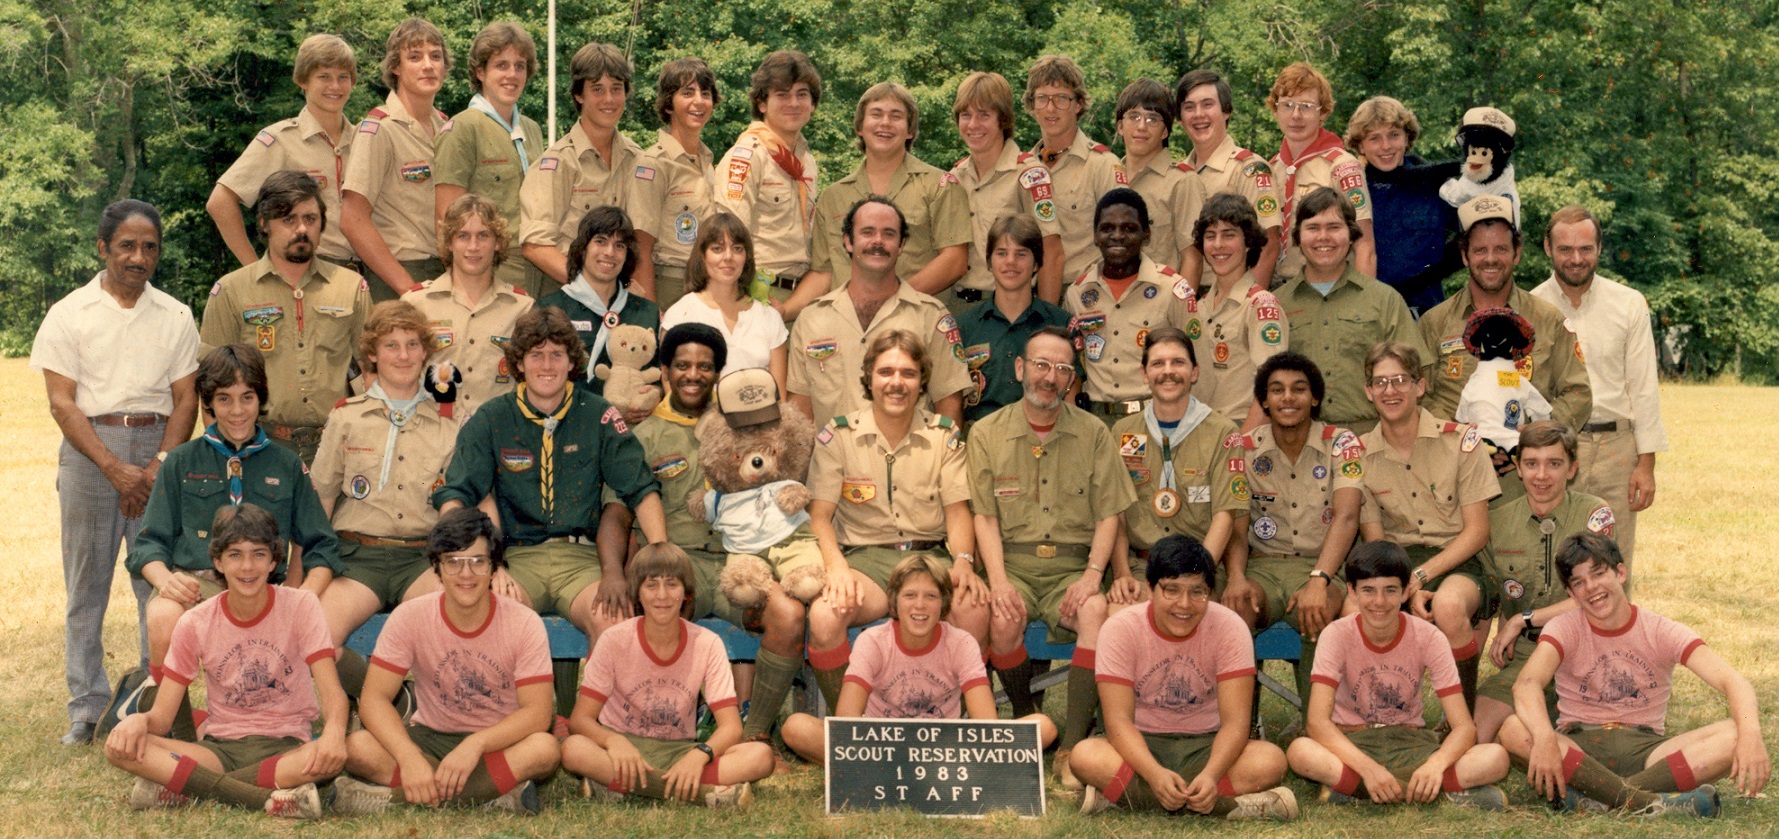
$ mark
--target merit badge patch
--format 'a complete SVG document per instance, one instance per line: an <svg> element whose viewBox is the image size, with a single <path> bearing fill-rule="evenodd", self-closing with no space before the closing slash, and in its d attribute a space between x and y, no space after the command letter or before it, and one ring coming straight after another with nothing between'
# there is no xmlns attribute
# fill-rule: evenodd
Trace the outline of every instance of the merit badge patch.
<svg viewBox="0 0 1779 839"><path fill-rule="evenodd" d="M363 475L357 475L352 478L350 482L350 493L353 498L358 500L362 500L366 498L370 491L370 483L367 477Z"/></svg>
<svg viewBox="0 0 1779 839"><path fill-rule="evenodd" d="M1317 480L1322 480L1326 478L1328 474L1328 470L1326 466L1318 464L1312 470L1312 477Z"/></svg>
<svg viewBox="0 0 1779 839"><path fill-rule="evenodd" d="M1263 541L1271 540L1277 536L1278 530L1276 522L1269 516L1262 515L1255 520L1252 527L1252 531L1257 538Z"/></svg>
<svg viewBox="0 0 1779 839"><path fill-rule="evenodd" d="M1134 337L1136 347L1140 350L1145 349L1149 330L1140 328Z"/></svg>
<svg viewBox="0 0 1779 839"><path fill-rule="evenodd" d="M1106 340L1098 334L1092 334L1087 336L1084 342L1084 351L1087 360L1091 362L1099 362L1103 356L1106 345Z"/></svg>
<svg viewBox="0 0 1779 839"><path fill-rule="evenodd" d="M1445 374L1447 378L1455 380L1463 377L1463 356L1459 355L1454 355L1447 358L1445 366Z"/></svg>
<svg viewBox="0 0 1779 839"><path fill-rule="evenodd" d="M1231 355L1230 347L1226 342L1220 341L1216 343L1213 352L1213 360L1216 367L1221 368L1226 367Z"/></svg>
<svg viewBox="0 0 1779 839"><path fill-rule="evenodd" d="M1333 516L1333 512L1331 507L1324 507L1321 513L1320 520L1322 524L1326 526L1332 522Z"/></svg>

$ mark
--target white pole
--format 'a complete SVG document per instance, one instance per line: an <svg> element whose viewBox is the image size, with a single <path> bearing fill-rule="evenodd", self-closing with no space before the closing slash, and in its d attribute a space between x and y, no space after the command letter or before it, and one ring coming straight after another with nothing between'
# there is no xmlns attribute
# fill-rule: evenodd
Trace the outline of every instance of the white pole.
<svg viewBox="0 0 1779 839"><path fill-rule="evenodd" d="M556 0L548 0L547 50L548 59L547 116L547 135L551 144L557 139L556 126L557 98L556 71Z"/></svg>

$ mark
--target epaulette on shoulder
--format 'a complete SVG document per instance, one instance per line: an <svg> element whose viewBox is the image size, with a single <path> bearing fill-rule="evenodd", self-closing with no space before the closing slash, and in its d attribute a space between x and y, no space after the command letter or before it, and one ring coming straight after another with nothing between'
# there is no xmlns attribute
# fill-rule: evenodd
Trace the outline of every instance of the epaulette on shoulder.
<svg viewBox="0 0 1779 839"><path fill-rule="evenodd" d="M529 296L526 290L517 286L513 286L512 290L518 297L527 297Z"/></svg>
<svg viewBox="0 0 1779 839"><path fill-rule="evenodd" d="M1237 148L1234 154L1234 158L1239 161L1244 161L1257 156L1254 152L1244 148Z"/></svg>
<svg viewBox="0 0 1779 839"><path fill-rule="evenodd" d="M1464 430L1465 425L1454 422L1444 422L1441 428L1441 433L1459 433Z"/></svg>
<svg viewBox="0 0 1779 839"><path fill-rule="evenodd" d="M1079 284L1085 281L1090 273L1092 273L1091 269L1088 271L1083 272L1072 284Z"/></svg>
<svg viewBox="0 0 1779 839"><path fill-rule="evenodd" d="M1330 424L1324 426L1324 430L1322 434L1322 439L1327 440L1331 440L1340 432L1338 427Z"/></svg>
<svg viewBox="0 0 1779 839"><path fill-rule="evenodd" d="M389 116L389 113L381 107L374 107L367 114L367 119L376 119L380 120Z"/></svg>
<svg viewBox="0 0 1779 839"><path fill-rule="evenodd" d="M1091 151L1098 153L1111 153L1109 147L1103 144L1097 143L1091 144Z"/></svg>
<svg viewBox="0 0 1779 839"><path fill-rule="evenodd" d="M343 398L336 402L333 408L337 409L346 405L351 401L350 397L346 398Z"/></svg>
<svg viewBox="0 0 1779 839"><path fill-rule="evenodd" d="M1337 160L1345 152L1345 148L1332 148L1319 153L1317 156L1322 158L1330 162Z"/></svg>
<svg viewBox="0 0 1779 839"><path fill-rule="evenodd" d="M949 416L941 415L936 415L935 420L936 427L947 429L954 427L954 423Z"/></svg>
<svg viewBox="0 0 1779 839"><path fill-rule="evenodd" d="M952 169L956 169L962 166L969 161L970 157L966 157L961 159L954 163Z"/></svg>
<svg viewBox="0 0 1779 839"><path fill-rule="evenodd" d="M1241 447L1246 450L1252 450L1258 446L1253 438L1252 433L1241 434L1240 441Z"/></svg>
<svg viewBox="0 0 1779 839"><path fill-rule="evenodd" d="M1016 158L1016 162L1023 164L1038 159L1037 155L1029 151L1023 151L1025 152L1020 152Z"/></svg>
<svg viewBox="0 0 1779 839"><path fill-rule="evenodd" d="M1164 264L1159 267L1159 272L1165 276L1178 276L1178 272L1169 266Z"/></svg>
<svg viewBox="0 0 1779 839"><path fill-rule="evenodd" d="M849 426L848 418L844 416L835 416L832 421L836 428L845 428Z"/></svg>
<svg viewBox="0 0 1779 839"><path fill-rule="evenodd" d="M1183 162L1176 163L1174 167L1175 169L1184 173L1193 174L1197 172L1197 169L1187 162L1181 161Z"/></svg>

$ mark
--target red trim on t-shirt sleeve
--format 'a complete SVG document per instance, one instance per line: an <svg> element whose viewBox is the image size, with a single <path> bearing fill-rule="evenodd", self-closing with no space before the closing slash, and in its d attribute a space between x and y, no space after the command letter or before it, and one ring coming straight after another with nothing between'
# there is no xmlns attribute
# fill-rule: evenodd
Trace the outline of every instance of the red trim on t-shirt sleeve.
<svg viewBox="0 0 1779 839"><path fill-rule="evenodd" d="M553 675L549 674L545 674L516 680L515 687L524 687L535 684L549 683L553 681Z"/></svg>
<svg viewBox="0 0 1779 839"><path fill-rule="evenodd" d="M710 703L708 707L713 711L719 710L730 707L739 707L739 702L734 696L718 701L714 703Z"/></svg>
<svg viewBox="0 0 1779 839"><path fill-rule="evenodd" d="M1095 673L1095 679L1096 683L1108 683L1121 685L1134 688L1134 681L1130 679L1107 674L1102 671Z"/></svg>
<svg viewBox="0 0 1779 839"><path fill-rule="evenodd" d="M1338 688L1339 684L1339 680L1332 677L1320 674L1314 674L1311 678L1312 684L1322 684L1331 687Z"/></svg>
<svg viewBox="0 0 1779 839"><path fill-rule="evenodd" d="M399 676L407 676L408 669L399 666L377 656L373 655L370 659L371 664L382 668Z"/></svg>
<svg viewBox="0 0 1779 839"><path fill-rule="evenodd" d="M1442 699L1453 695L1461 693L1462 685L1452 685L1445 688L1436 689L1436 695Z"/></svg>
<svg viewBox="0 0 1779 839"><path fill-rule="evenodd" d="M976 687L981 686L985 687L989 685L989 681L986 676L974 678L964 683L960 688L960 692L966 692Z"/></svg>
<svg viewBox="0 0 1779 839"><path fill-rule="evenodd" d="M1249 677L1254 675L1257 671L1255 667L1248 667L1219 674L1216 680L1219 682L1237 678Z"/></svg>
<svg viewBox="0 0 1779 839"><path fill-rule="evenodd" d="M603 704L607 701L607 696L598 692L591 687L583 686L578 689L580 694Z"/></svg>
<svg viewBox="0 0 1779 839"><path fill-rule="evenodd" d="M843 684L848 683L856 684L863 688L868 692L872 691L873 687L866 679L861 676L851 674L847 674L843 680Z"/></svg>
<svg viewBox="0 0 1779 839"><path fill-rule="evenodd" d="M304 659L305 663L309 665L313 665L317 662L325 658L331 658L334 653L333 647L325 647L315 651Z"/></svg>
<svg viewBox="0 0 1779 839"><path fill-rule="evenodd" d="M183 686L189 686L193 681L196 676L182 674L177 672L170 667L164 666L162 675L166 680L177 683Z"/></svg>
<svg viewBox="0 0 1779 839"><path fill-rule="evenodd" d="M1566 652L1561 642L1551 635L1546 634L1539 637L1538 642L1550 644L1558 653L1560 659L1566 656Z"/></svg>
<svg viewBox="0 0 1779 839"><path fill-rule="evenodd" d="M1679 657L1680 664L1686 665L1691 654L1699 648L1705 646L1705 642L1701 639L1695 638L1684 647Z"/></svg>

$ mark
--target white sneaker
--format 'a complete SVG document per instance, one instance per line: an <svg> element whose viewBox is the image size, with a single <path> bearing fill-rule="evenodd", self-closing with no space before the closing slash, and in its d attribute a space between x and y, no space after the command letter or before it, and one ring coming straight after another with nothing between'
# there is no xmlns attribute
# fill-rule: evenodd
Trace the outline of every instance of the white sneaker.
<svg viewBox="0 0 1779 839"><path fill-rule="evenodd" d="M1501 811L1507 808L1506 796L1499 787L1491 784L1466 789L1456 792L1443 793L1444 800L1453 805L1488 811Z"/></svg>
<svg viewBox="0 0 1779 839"><path fill-rule="evenodd" d="M483 809L509 812L530 815L537 815L541 808L535 782L526 781L497 798L485 803Z"/></svg>
<svg viewBox="0 0 1779 839"><path fill-rule="evenodd" d="M269 815L284 818L308 820L320 818L323 812L318 790L314 783L307 783L297 787L272 791L265 804L265 812Z"/></svg>
<svg viewBox="0 0 1779 839"><path fill-rule="evenodd" d="M1243 820L1264 819L1282 821L1294 820L1300 813L1293 791L1283 785L1269 790L1237 796L1234 800L1237 806L1227 816L1227 820Z"/></svg>
<svg viewBox="0 0 1779 839"><path fill-rule="evenodd" d="M162 785L145 778L138 777L129 797L129 805L132 810L143 810L169 808L186 805L192 801L191 797L173 792Z"/></svg>
<svg viewBox="0 0 1779 839"><path fill-rule="evenodd" d="M362 781L342 773L334 780L334 793L331 805L332 811L338 814L355 816L381 813L389 807L394 798L393 788Z"/></svg>
<svg viewBox="0 0 1779 839"><path fill-rule="evenodd" d="M1107 798L1096 788L1092 786L1087 786L1084 791L1080 811L1081 815L1091 815L1118 808L1116 804Z"/></svg>
<svg viewBox="0 0 1779 839"><path fill-rule="evenodd" d="M736 784L710 786L709 791L704 796L704 804L712 809L744 808L750 805L753 798L751 784L745 782Z"/></svg>

